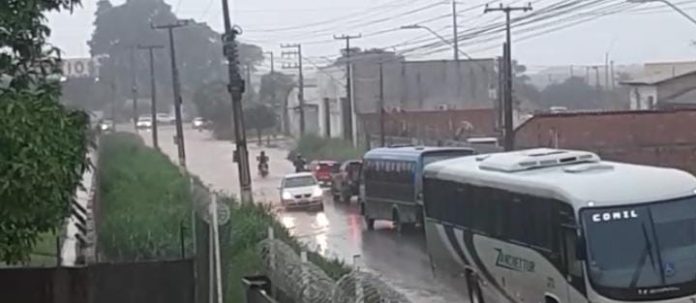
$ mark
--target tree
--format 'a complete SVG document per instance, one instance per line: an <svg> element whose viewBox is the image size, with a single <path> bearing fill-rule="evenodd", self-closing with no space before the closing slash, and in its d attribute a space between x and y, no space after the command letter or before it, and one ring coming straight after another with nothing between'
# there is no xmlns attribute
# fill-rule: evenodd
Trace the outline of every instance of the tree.
<svg viewBox="0 0 696 303"><path fill-rule="evenodd" d="M267 73L261 77L261 82L259 92L259 101L265 104L269 104L275 107L279 107L287 98L288 95L296 85L295 80L290 76L279 72Z"/></svg>
<svg viewBox="0 0 696 303"><path fill-rule="evenodd" d="M533 85L529 83L529 77L525 74L527 70L526 66L520 64L515 60L513 60L513 81L514 99L517 104L516 107L520 107L524 100L529 103L538 104L540 96L539 90Z"/></svg>
<svg viewBox="0 0 696 303"><path fill-rule="evenodd" d="M151 24L169 24L179 20L165 0L129 0L119 6L113 6L106 0L99 0L95 21L95 30L89 43L92 57L100 58L100 80L115 82L117 96L131 97L132 81L134 72L137 79L137 87L140 96L149 96L149 58L145 52L131 49L140 44L163 44L168 48L158 51L156 66L156 71L159 90L161 94L170 94L172 85L168 34L166 30L151 30ZM181 79L182 91L183 95L192 95L202 84L227 80L227 72L222 52L221 35L205 24L197 23L174 29L174 36L177 62ZM241 43L239 47L240 64L254 66L263 61L263 50L258 46ZM162 98L163 102L171 101L171 98ZM130 69L133 64L135 72Z"/></svg>
<svg viewBox="0 0 696 303"><path fill-rule="evenodd" d="M596 89L590 86L581 77L572 77L561 83L549 85L541 92L540 104L548 108L552 106L562 106L571 109L596 109L602 107L598 93Z"/></svg>
<svg viewBox="0 0 696 303"><path fill-rule="evenodd" d="M205 119L212 122L213 126L213 133L216 138L221 139L233 139L232 122L232 111L230 95L227 90L227 84L221 80L201 85L195 92L193 96L193 102L200 116Z"/></svg>
<svg viewBox="0 0 696 303"><path fill-rule="evenodd" d="M0 261L12 264L27 261L34 245L42 233L53 231L61 226L74 200L74 190L79 186L82 174L88 165L85 155L88 145L88 117L84 112L68 110L57 101L60 95L60 67L59 50L45 43L51 31L46 25L45 13L50 11L71 10L80 0L5 0L0 3L0 57L0 120L2 124L0 135L0 227Z"/></svg>
<svg viewBox="0 0 696 303"><path fill-rule="evenodd" d="M256 103L247 108L244 112L245 126L248 129L256 129L258 139L260 143L262 139L262 130L275 127L277 123L277 118L276 114L270 106L263 104Z"/></svg>

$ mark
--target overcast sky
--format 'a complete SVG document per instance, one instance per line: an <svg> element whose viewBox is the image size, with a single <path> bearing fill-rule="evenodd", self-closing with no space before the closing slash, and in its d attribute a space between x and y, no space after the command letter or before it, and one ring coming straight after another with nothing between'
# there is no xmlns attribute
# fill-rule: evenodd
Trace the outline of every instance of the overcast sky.
<svg viewBox="0 0 696 303"><path fill-rule="evenodd" d="M333 34L355 34L362 33L364 37L353 42L355 46L365 48L383 48L394 46L395 51L404 51L419 45L408 42L421 39L437 39L423 29L397 29L403 25L418 23L426 25L447 38L452 38L451 13L451 6L445 1L419 0L233 0L233 21L245 30L242 39L278 53L280 43L303 43L303 52L313 64L321 64L328 58L335 57L344 42L331 39ZM661 3L631 5L620 13L607 16L599 16L607 10L600 9L590 12L571 12L567 16L591 18L588 22L560 30L543 33L556 25L569 25L571 20L560 20L550 25L537 22L529 26L542 25L532 31L513 34L514 57L528 66L577 65L603 64L606 52L618 64L690 60L696 56L696 47L691 44L696 38L696 26ZM86 43L92 33L96 0L83 0L83 6L72 13L51 14L49 18L53 33L51 42L62 49L65 57L89 57L89 49ZM180 18L191 18L207 23L218 31L222 28L221 0L167 0ZM460 31L475 29L504 19L501 13L483 14L483 0L458 0ZM503 37L499 35L478 36L489 41L460 41L462 50L474 57L487 57L498 56ZM430 53L431 49L416 49L405 54L411 60L436 59L451 59L452 53L448 48L438 53ZM696 16L696 1L672 0L690 14ZM532 0L535 11L563 0ZM518 0L507 0L502 3L519 5L526 2ZM618 0L605 0L606 4L626 4ZM126 0L112 0L115 6ZM526 35L534 35L530 38L520 39ZM517 12L513 16L525 14Z"/></svg>

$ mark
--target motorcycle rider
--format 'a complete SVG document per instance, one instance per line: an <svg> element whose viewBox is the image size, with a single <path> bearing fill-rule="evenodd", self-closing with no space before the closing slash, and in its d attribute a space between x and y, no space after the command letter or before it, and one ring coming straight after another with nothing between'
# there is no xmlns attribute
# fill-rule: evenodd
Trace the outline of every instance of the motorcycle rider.
<svg viewBox="0 0 696 303"><path fill-rule="evenodd" d="M268 169L268 165L269 157L264 153L266 152L262 150L257 158L259 171L263 171L264 166L266 170Z"/></svg>
<svg viewBox="0 0 696 303"><path fill-rule="evenodd" d="M298 153L296 156L295 160L294 158L293 164L295 167L296 174L297 173L305 171L306 161L302 156L302 155Z"/></svg>

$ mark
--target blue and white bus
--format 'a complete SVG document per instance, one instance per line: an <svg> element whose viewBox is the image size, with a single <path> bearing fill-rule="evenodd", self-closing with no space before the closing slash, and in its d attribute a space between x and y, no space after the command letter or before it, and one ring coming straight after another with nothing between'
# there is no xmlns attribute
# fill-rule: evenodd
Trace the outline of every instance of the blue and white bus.
<svg viewBox="0 0 696 303"><path fill-rule="evenodd" d="M401 231L405 225L411 225L422 224L423 220L422 201L422 177L423 169L426 165L436 161L476 154L472 148L452 147L411 147L378 148L371 150L364 155L360 186L360 209L369 230L373 230L375 220L391 220L398 231Z"/></svg>

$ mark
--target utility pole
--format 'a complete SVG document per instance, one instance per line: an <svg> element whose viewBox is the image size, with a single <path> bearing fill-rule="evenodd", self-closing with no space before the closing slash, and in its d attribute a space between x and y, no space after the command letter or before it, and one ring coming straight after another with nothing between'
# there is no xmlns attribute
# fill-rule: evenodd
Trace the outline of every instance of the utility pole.
<svg viewBox="0 0 696 303"><path fill-rule="evenodd" d="M130 65L132 82L131 86L132 98L132 116L134 128L137 133L138 129L137 126L139 115L138 111L138 107L137 100L138 102L137 79L137 74L135 64L135 47L131 45L130 50Z"/></svg>
<svg viewBox="0 0 696 303"><path fill-rule="evenodd" d="M236 145L235 159L237 160L242 204L253 204L252 186L250 172L250 168L243 111L242 96L245 90L245 84L240 74L238 62L238 53L236 37L240 34L241 30L237 26L233 27L230 20L228 0L222 0L222 5L224 24L224 33L222 37L223 43L223 51L228 63L228 72L229 82L228 91L230 92L233 112L233 117Z"/></svg>
<svg viewBox="0 0 696 303"><path fill-rule="evenodd" d="M345 40L346 44L345 50L346 70L346 100L347 104L344 108L346 109L345 116L343 120L345 124L343 128L344 130L344 139L354 142L353 133L353 116L354 110L353 110L352 83L352 66L350 50L350 43L351 39L357 39L362 37L360 33L357 35L342 35L340 36L334 35L334 40Z"/></svg>
<svg viewBox="0 0 696 303"><path fill-rule="evenodd" d="M456 6L456 0L452 0L452 8L453 30L453 37L454 55L454 59L455 61L459 61L459 57L458 32L457 11Z"/></svg>
<svg viewBox="0 0 696 303"><path fill-rule="evenodd" d="M172 76L174 100L176 127L176 136L175 141L177 145L178 149L179 164L181 168L186 168L186 161L182 121L181 108L182 100L180 90L180 83L177 65L173 30L177 28L186 26L194 22L190 20L178 20L175 23L162 25L150 25L154 29L164 29L168 30L171 62Z"/></svg>
<svg viewBox="0 0 696 303"><path fill-rule="evenodd" d="M506 69L505 94L504 131L504 146L506 151L513 150L514 148L514 136L513 115L512 110L513 106L513 79L511 33L511 23L510 14L514 11L519 11L526 12L532 10L531 3L526 6L520 7L504 6L501 4L496 8L490 8L487 4L484 10L484 13L494 12L499 11L505 13L506 19L506 43L504 48Z"/></svg>
<svg viewBox="0 0 696 303"><path fill-rule="evenodd" d="M263 53L266 54L268 54L270 57L271 73L272 75L274 72L274 53L271 51L267 51Z"/></svg>
<svg viewBox="0 0 696 303"><path fill-rule="evenodd" d="M386 144L385 135L385 105L384 90L383 67L383 62L380 62L379 65L379 105L380 139L380 146L384 148Z"/></svg>
<svg viewBox="0 0 696 303"><path fill-rule="evenodd" d="M611 90L613 91L615 88L615 77L614 62L612 59L610 62L610 78Z"/></svg>
<svg viewBox="0 0 696 303"><path fill-rule="evenodd" d="M595 66L597 65L591 67L595 70L595 82L596 90L599 92L601 90L600 79L599 66Z"/></svg>
<svg viewBox="0 0 696 303"><path fill-rule="evenodd" d="M159 149L158 138L158 124L156 115L157 111L156 106L156 83L155 79L154 58L154 50L165 48L161 45L140 45L138 48L142 50L148 50L149 54L150 75L151 93L151 108L152 130L152 140L154 149Z"/></svg>
<svg viewBox="0 0 696 303"><path fill-rule="evenodd" d="M324 98L323 100L324 106L324 123L325 127L324 131L326 139L327 138L331 138L331 130L330 103L330 99L328 98Z"/></svg>
<svg viewBox="0 0 696 303"><path fill-rule="evenodd" d="M305 111L304 88L303 67L302 65L303 61L301 44L286 44L281 46L281 48L288 49L296 49L293 51L284 51L280 54L283 56L289 56L293 55L297 56L298 63L296 65L284 66L284 68L298 68L298 76L299 88L298 92L299 110L300 117L299 126L300 137L304 136L305 132Z"/></svg>
<svg viewBox="0 0 696 303"><path fill-rule="evenodd" d="M585 66L585 71L586 75L585 77L587 86L588 85L590 85L590 72L591 66Z"/></svg>
<svg viewBox="0 0 696 303"><path fill-rule="evenodd" d="M605 80L605 90L608 90L609 88L609 53L607 53L609 52L605 53L605 62L604 66Z"/></svg>

